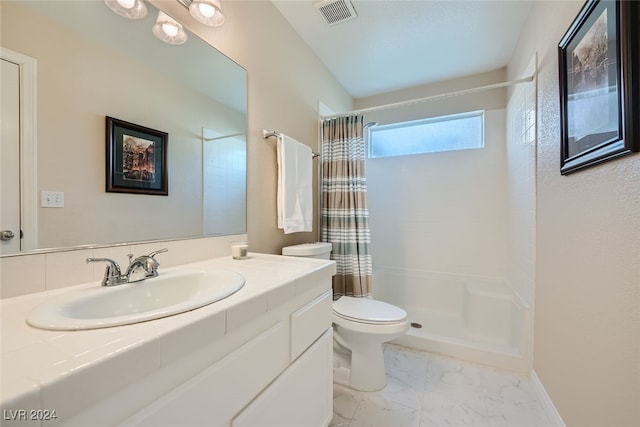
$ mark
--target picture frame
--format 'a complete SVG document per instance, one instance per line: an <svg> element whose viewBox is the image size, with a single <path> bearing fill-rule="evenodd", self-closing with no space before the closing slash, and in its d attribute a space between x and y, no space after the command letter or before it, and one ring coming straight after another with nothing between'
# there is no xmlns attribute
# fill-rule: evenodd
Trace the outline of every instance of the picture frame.
<svg viewBox="0 0 640 427"><path fill-rule="evenodd" d="M168 133L146 127L111 117L106 116L106 192L126 193L168 196L167 156Z"/></svg>
<svg viewBox="0 0 640 427"><path fill-rule="evenodd" d="M583 7L559 43L558 48L560 80L561 161L560 172L565 175L639 151L639 91L638 87L640 71L638 54L639 44L638 22L640 5L636 1L588 0Z"/></svg>

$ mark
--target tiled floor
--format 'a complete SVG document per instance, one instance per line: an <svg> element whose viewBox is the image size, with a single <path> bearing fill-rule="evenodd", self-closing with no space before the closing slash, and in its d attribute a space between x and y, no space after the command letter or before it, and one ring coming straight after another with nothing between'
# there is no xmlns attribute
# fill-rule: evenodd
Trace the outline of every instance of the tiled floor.
<svg viewBox="0 0 640 427"><path fill-rule="evenodd" d="M529 378L512 373L447 357L387 344L385 348L385 361L387 372L387 386L380 392L356 392L342 386L334 385L334 417L329 427L426 427L457 426L516 427L542 427L551 425L544 412L533 385Z"/></svg>

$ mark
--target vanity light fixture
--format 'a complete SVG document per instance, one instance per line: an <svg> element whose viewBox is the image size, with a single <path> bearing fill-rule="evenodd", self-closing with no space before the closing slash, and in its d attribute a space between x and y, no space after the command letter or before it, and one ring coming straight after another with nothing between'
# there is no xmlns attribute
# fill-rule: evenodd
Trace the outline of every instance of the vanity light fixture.
<svg viewBox="0 0 640 427"><path fill-rule="evenodd" d="M206 25L215 27L221 25L225 22L225 18L219 0L192 0L188 7L191 15L198 21Z"/></svg>
<svg viewBox="0 0 640 427"><path fill-rule="evenodd" d="M104 0L105 4L113 11L119 15L131 19L140 19L144 18L147 14L147 8L143 0Z"/></svg>
<svg viewBox="0 0 640 427"><path fill-rule="evenodd" d="M187 39L187 34L182 25L172 18L167 15L163 12L159 11L157 20L152 29L155 36L159 39L169 44L178 45L185 43Z"/></svg>

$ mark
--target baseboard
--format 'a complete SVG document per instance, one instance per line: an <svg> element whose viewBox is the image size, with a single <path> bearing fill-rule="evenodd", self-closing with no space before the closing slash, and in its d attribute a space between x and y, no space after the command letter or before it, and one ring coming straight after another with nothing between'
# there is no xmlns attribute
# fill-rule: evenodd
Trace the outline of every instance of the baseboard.
<svg viewBox="0 0 640 427"><path fill-rule="evenodd" d="M533 369L531 372L531 379L534 386L537 394L543 407L544 412L551 423L550 426L557 427L566 427L566 425L558 412L540 380Z"/></svg>

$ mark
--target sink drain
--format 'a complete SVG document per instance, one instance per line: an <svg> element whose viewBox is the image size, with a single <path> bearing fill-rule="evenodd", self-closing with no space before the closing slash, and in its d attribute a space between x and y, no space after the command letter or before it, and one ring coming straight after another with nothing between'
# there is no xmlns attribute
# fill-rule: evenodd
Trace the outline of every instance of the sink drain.
<svg viewBox="0 0 640 427"><path fill-rule="evenodd" d="M419 329L422 328L422 324L415 322L411 322L410 325L413 328Z"/></svg>

